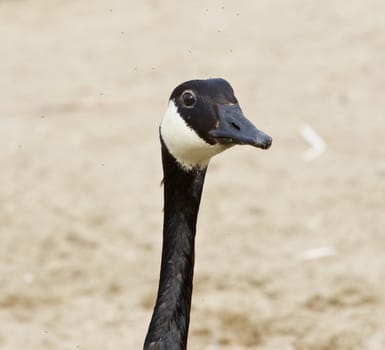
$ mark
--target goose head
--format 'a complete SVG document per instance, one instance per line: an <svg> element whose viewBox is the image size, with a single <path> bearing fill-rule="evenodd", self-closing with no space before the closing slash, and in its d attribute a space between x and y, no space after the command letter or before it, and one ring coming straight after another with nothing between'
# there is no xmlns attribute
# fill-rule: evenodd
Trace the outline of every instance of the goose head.
<svg viewBox="0 0 385 350"><path fill-rule="evenodd" d="M255 127L243 114L230 84L224 79L217 78L204 80L191 80L178 85L171 94L168 106L160 125L160 136L168 151L175 159L183 169L188 170L195 168L206 168L211 157L234 145L239 144L249 145L263 149L269 148L272 142L272 138Z"/></svg>

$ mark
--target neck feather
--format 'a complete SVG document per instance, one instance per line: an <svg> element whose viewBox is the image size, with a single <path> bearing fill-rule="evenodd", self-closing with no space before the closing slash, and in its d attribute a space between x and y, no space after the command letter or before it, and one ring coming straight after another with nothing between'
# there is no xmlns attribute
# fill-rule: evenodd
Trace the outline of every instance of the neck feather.
<svg viewBox="0 0 385 350"><path fill-rule="evenodd" d="M167 149L162 140L162 157L164 176L164 215L162 256L159 287L156 303L143 349L176 350L186 349L193 282L194 256L194 246L197 218L206 169L198 169L186 170L181 167Z"/></svg>

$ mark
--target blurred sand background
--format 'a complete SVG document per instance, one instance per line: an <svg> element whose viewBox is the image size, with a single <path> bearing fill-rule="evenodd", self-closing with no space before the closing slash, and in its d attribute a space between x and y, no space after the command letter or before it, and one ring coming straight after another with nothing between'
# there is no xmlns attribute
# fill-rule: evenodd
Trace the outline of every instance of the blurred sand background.
<svg viewBox="0 0 385 350"><path fill-rule="evenodd" d="M246 115L260 128L274 137L273 147L267 152L240 146L218 156L210 163L198 225L195 279L189 343L189 349L328 350L385 350L385 2L381 0L322 1L286 0L241 1L116 1L0 0L0 204L0 350L77 350L140 349L148 326L157 286L161 248L162 194L158 126L173 87L192 78L223 77L230 81ZM310 162L302 157L309 146L298 130L307 123L325 140L326 152ZM327 246L331 255L309 260L308 250Z"/></svg>

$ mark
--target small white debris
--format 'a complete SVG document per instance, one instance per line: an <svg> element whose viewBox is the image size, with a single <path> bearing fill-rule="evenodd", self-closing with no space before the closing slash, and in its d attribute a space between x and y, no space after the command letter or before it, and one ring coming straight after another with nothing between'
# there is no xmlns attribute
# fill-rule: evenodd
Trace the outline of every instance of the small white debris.
<svg viewBox="0 0 385 350"><path fill-rule="evenodd" d="M35 275L32 273L28 272L23 275L23 280L26 284L30 284L34 282L35 280Z"/></svg>
<svg viewBox="0 0 385 350"><path fill-rule="evenodd" d="M306 124L305 124L300 127L300 132L304 139L310 144L311 148L310 148L303 152L303 159L306 161L311 161L318 157L323 153L325 152L326 146L326 145L323 139L316 133L312 127Z"/></svg>
<svg viewBox="0 0 385 350"><path fill-rule="evenodd" d="M336 248L333 246L329 245L327 246L323 246L306 250L302 253L301 259L304 260L314 260L327 257L335 256L337 253Z"/></svg>
<svg viewBox="0 0 385 350"><path fill-rule="evenodd" d="M84 325L87 330L93 330L95 329L97 325L95 321L90 319L84 322Z"/></svg>

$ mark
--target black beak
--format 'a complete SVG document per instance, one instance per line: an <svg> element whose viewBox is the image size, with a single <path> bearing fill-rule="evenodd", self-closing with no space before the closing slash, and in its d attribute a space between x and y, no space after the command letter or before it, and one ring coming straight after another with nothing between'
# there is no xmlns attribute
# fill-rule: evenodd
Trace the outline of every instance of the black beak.
<svg viewBox="0 0 385 350"><path fill-rule="evenodd" d="M217 128L208 132L219 144L248 144L263 149L267 149L271 146L272 138L263 132L257 129L243 114L238 104L228 105L224 105L220 104L218 108L219 123Z"/></svg>

